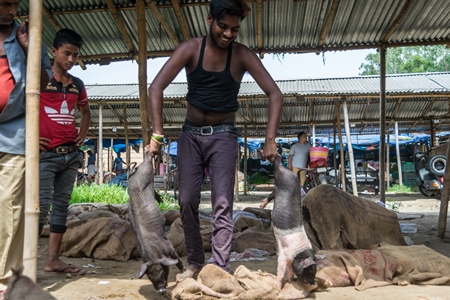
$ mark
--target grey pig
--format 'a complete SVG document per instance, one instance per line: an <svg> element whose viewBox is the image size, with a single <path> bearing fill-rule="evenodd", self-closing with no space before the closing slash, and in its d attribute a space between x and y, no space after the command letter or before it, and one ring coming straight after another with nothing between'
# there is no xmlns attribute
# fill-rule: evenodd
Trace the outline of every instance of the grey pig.
<svg viewBox="0 0 450 300"><path fill-rule="evenodd" d="M128 178L128 193L130 198L129 207L129 215L130 223L136 235L140 250L141 256L143 263L135 277L141 278L145 273L159 294L165 294L169 272L169 266L176 264L180 271L183 271L183 265L172 245L170 241L166 239L164 227L165 221L155 200L154 179L154 170L150 151L145 150L144 157L144 161L138 166L130 170Z"/></svg>
<svg viewBox="0 0 450 300"><path fill-rule="evenodd" d="M57 300L48 292L43 290L28 277L21 274L23 269L21 266L20 268L16 269L12 268L13 275L9 281L5 295L5 300Z"/></svg>
<svg viewBox="0 0 450 300"><path fill-rule="evenodd" d="M305 232L303 222L299 176L283 166L281 155L277 155L274 162L275 176L274 205L272 215L272 223L275 237L277 241L278 247L277 286L281 291L283 284L283 280L286 276L288 281L292 281L294 273L301 283L308 285L315 285L316 261L314 250Z"/></svg>

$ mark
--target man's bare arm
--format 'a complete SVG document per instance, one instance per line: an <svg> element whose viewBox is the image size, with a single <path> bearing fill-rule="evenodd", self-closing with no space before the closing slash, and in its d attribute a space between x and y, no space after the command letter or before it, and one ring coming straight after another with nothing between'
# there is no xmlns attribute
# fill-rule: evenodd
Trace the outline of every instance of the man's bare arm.
<svg viewBox="0 0 450 300"><path fill-rule="evenodd" d="M265 140L265 144L263 152L263 156L271 161L274 160L277 153L275 139L280 121L282 112L283 102L283 95L273 79L267 71L258 57L246 47L239 52L242 53L241 59L246 69L254 79L262 90L269 96L268 119L268 123Z"/></svg>

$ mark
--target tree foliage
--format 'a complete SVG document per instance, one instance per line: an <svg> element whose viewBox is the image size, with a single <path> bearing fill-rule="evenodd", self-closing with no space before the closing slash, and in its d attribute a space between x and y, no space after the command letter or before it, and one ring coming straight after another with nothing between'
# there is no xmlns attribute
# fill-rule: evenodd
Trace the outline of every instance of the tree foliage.
<svg viewBox="0 0 450 300"><path fill-rule="evenodd" d="M418 46L410 47L388 48L386 51L386 73L389 74L416 73L435 72L442 72L449 71L450 65L450 49L443 45L436 46ZM360 71L359 75L376 75L380 74L380 53L371 53L366 56L366 62L362 63L359 69Z"/></svg>

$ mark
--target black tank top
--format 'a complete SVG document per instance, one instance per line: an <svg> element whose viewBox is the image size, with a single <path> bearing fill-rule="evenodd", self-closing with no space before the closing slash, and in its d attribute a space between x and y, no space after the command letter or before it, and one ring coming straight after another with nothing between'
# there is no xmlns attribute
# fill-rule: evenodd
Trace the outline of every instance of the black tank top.
<svg viewBox="0 0 450 300"><path fill-rule="evenodd" d="M236 112L239 108L237 97L240 87L240 82L235 81L230 72L230 65L232 54L232 45L229 46L227 60L225 70L218 72L213 72L205 71L202 66L206 41L206 35L203 39L198 63L195 69L191 73L187 74L188 90L186 97L188 103L200 109L211 112Z"/></svg>

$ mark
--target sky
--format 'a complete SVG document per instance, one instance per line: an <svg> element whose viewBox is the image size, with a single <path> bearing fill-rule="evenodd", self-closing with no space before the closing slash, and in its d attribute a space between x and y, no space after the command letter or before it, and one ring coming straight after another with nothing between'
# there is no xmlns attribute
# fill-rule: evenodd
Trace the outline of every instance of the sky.
<svg viewBox="0 0 450 300"><path fill-rule="evenodd" d="M365 57L370 53L375 53L375 49L368 50L357 50L333 52L327 52L317 55L313 53L303 54L294 54L278 55L266 54L262 60L263 64L271 75L275 80L292 79L305 79L351 77L358 76L361 63L365 62ZM128 62L114 62L109 65L104 66L94 65L87 65L87 69L83 70L77 65L69 72L73 75L82 79L85 84L123 84L138 83L138 63L130 61ZM149 59L147 65L147 81L150 83L167 60L169 58L158 58L156 59ZM186 76L183 69L175 79L174 82L186 82ZM243 77L243 81L254 81L248 73Z"/></svg>

